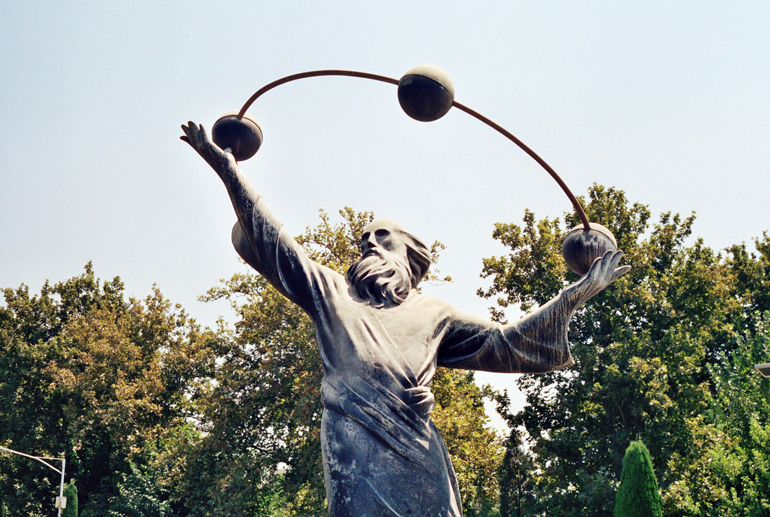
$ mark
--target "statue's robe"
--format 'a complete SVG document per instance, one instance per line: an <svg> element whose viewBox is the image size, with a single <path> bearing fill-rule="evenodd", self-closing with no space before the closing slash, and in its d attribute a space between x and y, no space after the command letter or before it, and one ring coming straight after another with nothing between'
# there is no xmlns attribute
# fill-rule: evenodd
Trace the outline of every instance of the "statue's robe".
<svg viewBox="0 0 770 517"><path fill-rule="evenodd" d="M251 224L235 223L232 240L240 256L313 319L324 372L322 391L323 413L321 435L324 471L331 517L370 517L391 516L438 517L462 515L457 481L444 443L429 415L435 405L430 386L437 366L503 372L546 372L572 363L565 331L557 332L550 325L523 333L514 325L505 326L461 313L445 302L420 295L413 289L404 303L390 308L374 308L356 296L345 277L310 260L258 196L254 203Z"/></svg>

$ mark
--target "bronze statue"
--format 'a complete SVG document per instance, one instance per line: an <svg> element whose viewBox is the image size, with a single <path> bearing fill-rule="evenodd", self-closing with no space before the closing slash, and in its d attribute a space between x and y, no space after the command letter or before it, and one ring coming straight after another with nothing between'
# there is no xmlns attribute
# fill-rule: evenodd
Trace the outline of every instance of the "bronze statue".
<svg viewBox="0 0 770 517"><path fill-rule="evenodd" d="M542 373L574 364L566 334L573 311L627 271L629 266L618 267L623 252L608 252L596 260L585 275L546 304L512 324L503 325L462 313L447 303L418 294L416 288L430 266L430 255L424 243L390 220L375 220L365 229L361 241L362 257L350 267L345 277L310 260L241 172L233 155L214 145L203 127L189 121L182 138L204 158L224 182L238 218L231 235L237 253L289 299L299 305L313 320L324 370L323 390L322 451L329 510L331 517L462 516L457 482L445 445L430 417L434 402L430 387L437 366L498 372Z"/></svg>

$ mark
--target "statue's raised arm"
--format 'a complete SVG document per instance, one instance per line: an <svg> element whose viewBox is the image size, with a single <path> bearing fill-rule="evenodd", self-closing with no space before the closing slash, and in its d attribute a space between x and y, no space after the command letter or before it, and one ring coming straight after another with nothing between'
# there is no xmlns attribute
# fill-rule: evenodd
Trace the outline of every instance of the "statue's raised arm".
<svg viewBox="0 0 770 517"><path fill-rule="evenodd" d="M221 149L213 143L204 127L189 120L188 125L181 125L185 134L180 138L191 146L212 168L218 175L226 187L239 220L240 224L248 224L253 213L254 207L261 196L248 181L238 166L236 161L231 153Z"/></svg>
<svg viewBox="0 0 770 517"><path fill-rule="evenodd" d="M232 242L239 255L250 265L260 273L275 287L291 300L307 311L313 309L312 294L317 278L315 274L320 266L309 260L300 246L282 227L280 220L269 210L262 197L251 184L240 169L233 155L214 144L203 126L191 121L181 127L185 133L180 138L187 143L211 166L225 185L238 219L232 230Z"/></svg>

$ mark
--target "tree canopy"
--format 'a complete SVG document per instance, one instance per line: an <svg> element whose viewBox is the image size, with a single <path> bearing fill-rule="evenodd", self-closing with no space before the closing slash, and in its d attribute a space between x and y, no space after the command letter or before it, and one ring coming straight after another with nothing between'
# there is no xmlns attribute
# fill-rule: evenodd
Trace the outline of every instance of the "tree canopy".
<svg viewBox="0 0 770 517"><path fill-rule="evenodd" d="M209 343L214 334L199 328L181 308L173 306L156 289L143 300L125 299L120 278L101 283L88 263L83 274L53 285L44 284L39 295L31 295L25 284L16 289L4 288L5 306L0 308L0 406L7 409L0 411L0 443L14 449L42 455L59 457L66 452L68 476L77 479L81 516L105 516L122 475L131 472L131 461L139 461L150 444L163 439L171 430L183 425L192 413L191 401L200 380L207 377L213 365ZM45 508L53 506L53 488L59 485L58 474L21 457L0 456L0 492L5 493L9 515L39 516L48 513Z"/></svg>
<svg viewBox="0 0 770 517"><path fill-rule="evenodd" d="M459 479L466 516L612 516L626 448L632 440L646 443L661 493L664 517L752 517L770 514L770 383L757 375L752 365L770 360L770 236L715 251L693 236L694 215L660 214L655 220L646 205L629 201L621 190L594 185L585 200L587 215L612 230L633 269L576 312L569 330L576 365L566 370L518 378L528 404L516 414L510 411L507 395L475 384L472 372L439 369L434 380L435 420L445 438ZM31 293L26 285L3 289L5 303L0 306L0 437L0 445L45 456L67 455L67 475L77 480L80 515L183 517L209 515L281 516L325 514L325 497L319 440L321 364L310 319L256 274L240 273L208 291L204 300L230 300L236 322L205 330L155 288L143 299L126 298L120 278L102 282L89 263L82 274ZM482 273L492 284L478 293L492 302L492 318L502 321L509 306L526 311L548 300L577 277L566 268L560 255L562 236L579 221L570 213L561 219L539 219L526 210L522 224L498 223L492 235L508 249L502 256L485 258ZM59 479L55 473L23 458L0 453L0 489L8 516L41 516L50 513ZM344 209L337 225L322 211L320 223L296 238L313 259L342 273L358 255L358 236L373 214ZM504 441L489 429L482 402L494 397L510 429ZM434 259L443 246L433 243Z"/></svg>
<svg viewBox="0 0 770 517"><path fill-rule="evenodd" d="M739 408L724 396L725 386L744 394L759 381L749 368L746 347L766 346L762 312L768 310L770 240L766 234L755 242L756 252L749 252L743 243L718 253L691 236L695 215L684 217L664 212L654 224L647 206L629 201L621 190L593 186L584 205L590 220L601 222L613 232L633 269L576 313L569 329L576 367L540 376L522 376L517 384L527 395L527 406L516 415L508 415L511 426L524 426L535 460L530 473L537 479L534 500L524 514L611 516L625 448L630 441L640 439L649 447L663 495L664 515L720 515L728 499L740 499L746 488L762 506L770 499L770 493L752 488L765 481L755 469L746 479L717 466L744 462L745 452L727 455L724 447L741 419L743 443L753 443L753 453L761 451L762 433L766 431L767 413ZM579 223L574 216L539 220L527 210L523 225L497 224L493 235L508 248L507 255L485 259L483 275L492 278L492 286L479 294L497 302L491 309L494 317L503 318L505 307L518 304L524 311L544 302L577 277L562 264L559 245L566 229ZM767 403L767 390L758 390L744 401L755 409Z"/></svg>
<svg viewBox="0 0 770 517"><path fill-rule="evenodd" d="M39 295L31 295L27 286L4 290L6 306L0 307L0 404L14 410L0 412L0 443L40 454L67 456L69 476L78 480L80 515L117 517L150 516L166 517L206 515L319 515L326 512L319 438L321 366L311 320L256 273L237 274L205 295L204 300L229 299L237 316L233 328L221 321L216 330L201 329L182 309L166 300L156 288L145 300L125 299L122 280L100 281L89 263L82 275L42 288ZM469 515L491 515L497 503L497 468L503 454L499 438L489 427L482 400L494 393L476 385L470 372L446 371L435 377L436 421L446 437ZM358 246L361 231L374 217L345 208L342 223L333 226L324 212L318 225L297 238L314 260L342 272L360 253ZM0 457L0 493L6 494L10 515L43 516L59 479L41 469L5 456ZM436 259L442 245L434 243L432 253Z"/></svg>

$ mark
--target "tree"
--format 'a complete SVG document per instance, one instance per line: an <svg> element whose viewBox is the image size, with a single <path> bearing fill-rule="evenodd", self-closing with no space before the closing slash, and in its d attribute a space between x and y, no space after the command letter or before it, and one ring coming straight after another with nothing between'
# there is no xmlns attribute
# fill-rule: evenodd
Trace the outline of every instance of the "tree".
<svg viewBox="0 0 770 517"><path fill-rule="evenodd" d="M216 353L218 357L215 381L201 400L202 428L207 435L191 458L187 477L191 508L205 508L209 515L266 515L265 511L275 512L284 511L294 515L320 515L325 513L325 495L319 435L322 410L320 392L322 369L312 323L303 312L274 289L260 275L248 273L235 275L221 286L208 291L207 300L228 299L239 318L233 330L221 325L217 333ZM484 427L487 423L483 410L483 399L490 391L476 386L470 373L443 371L435 377L433 387L436 398L434 419L444 435L457 472L467 511L490 515L497 503L497 483L495 472L501 456L499 444L494 433ZM360 256L359 239L363 229L374 218L370 212L359 213L348 208L340 212L344 222L334 225L323 211L320 224L296 238L312 259L342 273ZM435 259L442 246L434 242L433 254ZM280 465L286 465L285 475L275 473ZM439 279L435 272L430 279Z"/></svg>
<svg viewBox="0 0 770 517"><path fill-rule="evenodd" d="M75 485L75 481L73 478L64 489L63 495L66 499L66 506L62 513L62 517L78 517L78 497L77 488Z"/></svg>
<svg viewBox="0 0 770 517"><path fill-rule="evenodd" d="M499 468L500 500L499 504L501 517L521 517L534 515L535 501L536 496L534 478L535 465L532 455L523 444L520 431L513 425L506 444L503 460Z"/></svg>
<svg viewBox="0 0 770 517"><path fill-rule="evenodd" d="M614 511L615 517L662 517L660 495L649 452L642 442L632 441L625 453L620 483L617 493Z"/></svg>
<svg viewBox="0 0 770 517"><path fill-rule="evenodd" d="M108 517L173 517L170 489L162 483L162 476L167 473L167 469L155 468L151 465L141 467L131 462L131 474L123 474L123 480L118 485L118 496L113 499Z"/></svg>
<svg viewBox="0 0 770 517"><path fill-rule="evenodd" d="M767 514L770 507L770 483L767 470L770 424L770 388L753 369L754 364L765 362L770 355L767 312L770 307L770 240L765 232L762 238L754 241L756 252L749 252L745 244L729 246L722 263L733 282L733 288L729 294L740 304L741 310L733 320L732 332L711 351L706 367L712 394L708 409L701 419L703 424L694 428L693 439L700 453L686 460L675 455L670 468L680 474L668 490L664 502L680 515L758 516Z"/></svg>
<svg viewBox="0 0 770 517"><path fill-rule="evenodd" d="M765 312L748 325L753 331L745 331L736 339L735 348L729 356L709 366L715 385L714 421L720 432L720 438L705 455L706 466L715 478L715 488L709 498L702 501L703 513L711 512L726 517L757 517L770 514L770 383L754 370L754 364L770 360L770 312Z"/></svg>
<svg viewBox="0 0 770 517"><path fill-rule="evenodd" d="M522 376L517 384L527 395L528 406L516 417L526 429L536 461L538 495L535 511L558 517L572 515L611 516L622 463L621 450L634 438L642 439L652 453L654 469L661 484L665 515L701 515L705 509L698 501L710 500L718 481L703 459L703 452L715 449L723 434L714 418L714 380L709 366L731 356L736 348L736 333L740 328L751 332L752 314L767 303L768 281L767 239L756 244L760 255L752 255L739 245L724 255L713 251L699 239L691 240L694 218L665 213L652 225L650 212L644 204L630 203L622 191L594 185L589 191L588 203L584 203L589 219L601 222L613 232L633 269L575 313L569 330L576 364L573 368L538 376ZM502 320L506 306L518 305L524 311L548 300L577 276L566 269L559 252L566 229L557 218L538 220L527 210L523 225L497 224L493 235L508 248L507 255L484 260L483 276L492 278L492 286L479 294L496 301L492 315ZM579 224L574 215L566 215L566 228Z"/></svg>
<svg viewBox="0 0 770 517"><path fill-rule="evenodd" d="M13 410L0 412L0 442L55 457L65 450L70 474L78 479L80 511L84 517L107 514L110 499L116 495L122 475L130 473L131 460L140 456L146 447L166 437L193 415L191 401L212 363L208 353L211 334L202 330L178 307L174 307L156 290L143 300L125 299L120 278L103 283L95 277L92 266L88 263L83 274L52 286L46 282L39 295L31 296L26 286L3 290L6 306L0 306L0 406ZM13 507L28 516L42 515L42 501L49 500L50 486L59 486L59 479L45 470L10 459L0 461L0 479L6 492L10 485L18 488L13 493Z"/></svg>
<svg viewBox="0 0 770 517"><path fill-rule="evenodd" d="M484 411L484 398L492 399L497 394L488 386L481 388L474 382L474 372L441 368L437 370L433 383L432 390L436 399L436 408L431 416L441 432L452 460L462 495L463 512L466 517L491 517L499 514L499 494L500 490L497 473L502 460L503 452L501 441L489 427L489 421Z"/></svg>

